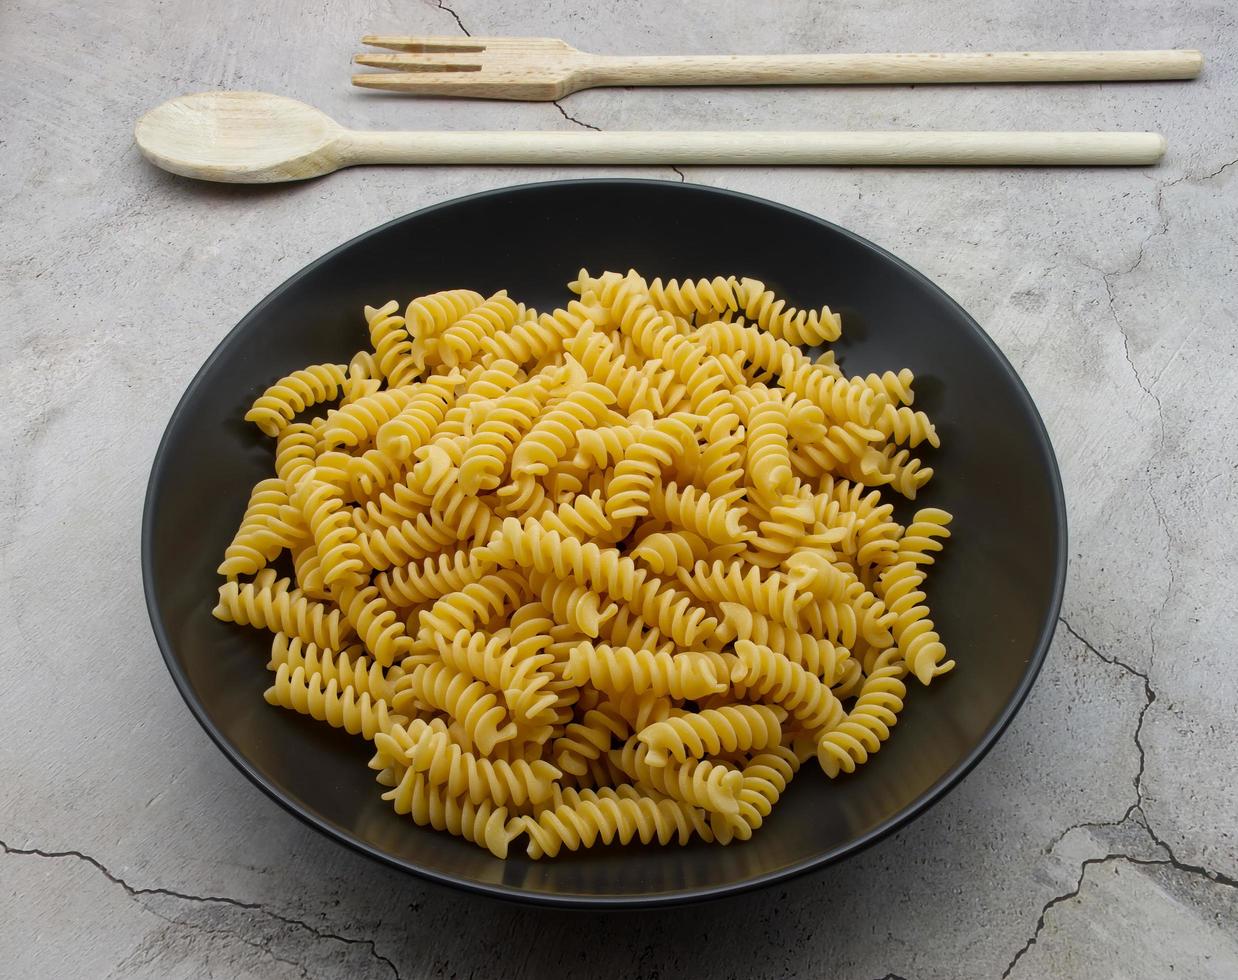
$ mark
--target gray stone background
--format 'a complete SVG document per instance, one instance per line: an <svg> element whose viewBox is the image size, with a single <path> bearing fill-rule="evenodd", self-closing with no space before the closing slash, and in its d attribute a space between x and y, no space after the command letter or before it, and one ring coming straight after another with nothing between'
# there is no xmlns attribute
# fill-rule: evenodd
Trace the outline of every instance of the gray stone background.
<svg viewBox="0 0 1238 980"><path fill-rule="evenodd" d="M1238 828L1234 648L1238 444L1232 388L1238 377L1235 8L1227 2L1031 3L1009 0L858 4L527 0L258 2L10 0L0 12L0 370L7 440L0 476L0 786L0 974L17 977L763 977L1232 977L1238 974ZM466 168L353 170L305 184L256 189L192 184L144 164L130 138L136 116L169 96L213 88L257 89L297 96L360 128L1130 128L1165 132L1171 151L1158 168L1109 170L639 169L628 173L738 188L823 215L893 250L934 279L974 314L1013 360L1044 414L1063 468L1071 521L1070 578L1061 625L1041 681L1001 744L953 795L903 832L844 865L764 892L689 910L587 917L482 902L379 867L322 838L282 812L232 769L190 717L159 661L142 600L137 555L141 506L152 455L175 400L219 339L268 290L330 247L396 215L476 189L604 170ZM591 91L551 104L413 102L350 89L347 60L363 32L461 34L546 34L614 53L1201 47L1210 60L1197 83L799 90Z"/></svg>

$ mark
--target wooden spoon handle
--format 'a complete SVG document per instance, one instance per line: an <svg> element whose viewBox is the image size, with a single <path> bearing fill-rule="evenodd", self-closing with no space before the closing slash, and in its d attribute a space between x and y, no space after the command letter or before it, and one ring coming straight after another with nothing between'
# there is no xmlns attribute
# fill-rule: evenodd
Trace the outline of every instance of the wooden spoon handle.
<svg viewBox="0 0 1238 980"><path fill-rule="evenodd" d="M629 164L742 165L1140 165L1153 164L1162 157L1167 142L1159 134L1136 132L535 132L397 132L353 131L344 135L340 148L345 164Z"/></svg>
<svg viewBox="0 0 1238 980"><path fill-rule="evenodd" d="M1190 79L1200 74L1203 54L1195 50L1151 50L1139 51L1021 52L969 53L903 53L634 57L595 56L584 71L591 86L632 86L798 84L1041 82Z"/></svg>

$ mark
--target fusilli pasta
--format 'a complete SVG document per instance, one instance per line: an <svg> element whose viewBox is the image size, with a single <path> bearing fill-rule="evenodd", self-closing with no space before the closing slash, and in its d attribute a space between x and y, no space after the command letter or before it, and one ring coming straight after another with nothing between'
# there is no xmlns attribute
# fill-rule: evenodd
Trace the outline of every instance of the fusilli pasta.
<svg viewBox="0 0 1238 980"><path fill-rule="evenodd" d="M951 517L933 506L900 518L889 494L915 499L934 473L915 452L939 447L941 435L916 399L910 369L848 377L830 349L812 359L801 348L837 340L842 320L827 307L798 309L754 278L646 279L637 273L579 271L565 306L540 314L506 295L451 289L363 310L371 344L343 364L315 364L282 377L256 399L244 417L274 441L274 473L255 485L222 563L216 618L273 632L266 700L372 742L371 766L396 812L505 856L518 839L534 859L597 844L746 840L762 826L802 763L813 758L830 778L852 771L879 750L903 708L909 675L926 684L954 668L927 606L926 578L942 556Z"/></svg>

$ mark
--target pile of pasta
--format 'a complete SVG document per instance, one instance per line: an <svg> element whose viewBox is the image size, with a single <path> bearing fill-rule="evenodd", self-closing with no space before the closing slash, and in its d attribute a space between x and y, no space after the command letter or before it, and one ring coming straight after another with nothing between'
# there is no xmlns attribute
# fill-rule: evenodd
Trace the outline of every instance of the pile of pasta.
<svg viewBox="0 0 1238 980"><path fill-rule="evenodd" d="M275 475L258 483L222 564L217 618L274 631L266 700L370 740L377 779L397 812L506 856L519 837L533 858L602 843L745 840L760 827L802 763L814 757L829 777L851 772L881 747L903 705L908 674L925 684L952 667L925 605L924 578L948 534L946 512L923 508L901 526L882 489L913 499L933 473L910 450L939 442L932 423L913 403L911 371L848 378L828 352L814 359L803 350L838 339L841 319L828 309L798 311L753 278L672 281L581 270L566 307L542 314L508 297L455 289L365 310L372 346L345 364L317 364L283 377L262 394L245 417L275 441Z"/></svg>

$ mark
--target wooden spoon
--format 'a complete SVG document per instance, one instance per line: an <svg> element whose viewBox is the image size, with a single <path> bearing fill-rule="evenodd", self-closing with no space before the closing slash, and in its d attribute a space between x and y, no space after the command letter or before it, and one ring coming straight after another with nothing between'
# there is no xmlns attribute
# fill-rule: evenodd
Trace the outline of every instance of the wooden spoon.
<svg viewBox="0 0 1238 980"><path fill-rule="evenodd" d="M137 123L134 136L141 151L153 163L173 173L205 180L242 183L267 183L317 177L343 167L361 164L675 164L698 165L1144 165L1158 162L1166 148L1164 137L1154 133L1128 132L572 132L389 132L348 130L314 107L285 97L255 92L210 92L175 98L146 113Z"/></svg>

